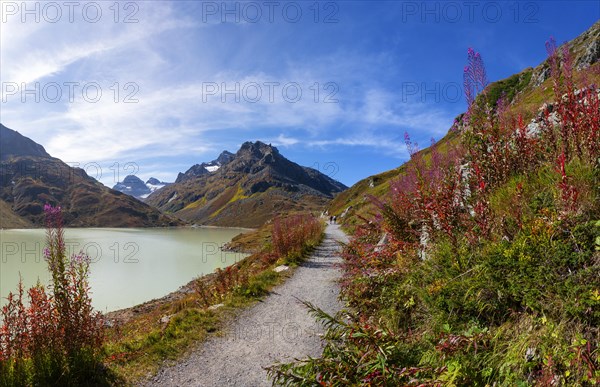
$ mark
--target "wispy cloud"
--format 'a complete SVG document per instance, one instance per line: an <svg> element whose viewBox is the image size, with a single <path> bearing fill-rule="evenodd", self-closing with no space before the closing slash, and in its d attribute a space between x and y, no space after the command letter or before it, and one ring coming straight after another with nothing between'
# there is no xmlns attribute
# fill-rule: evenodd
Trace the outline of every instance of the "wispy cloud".
<svg viewBox="0 0 600 387"><path fill-rule="evenodd" d="M63 72L70 65L95 56L110 55L120 49L149 41L162 33L171 29L189 27L196 25L188 19L176 19L168 3L157 3L150 7L138 7L134 18L135 22L126 23L121 20L116 23L110 9L111 4L104 2L102 10L103 17L97 22L88 22L80 15L71 22L68 15L68 7L59 7L62 17L55 23L44 20L48 18L41 7L42 20L38 22L22 22L20 15L6 16L6 22L2 22L2 69L4 81L31 83ZM103 3L93 3L98 6Z"/></svg>
<svg viewBox="0 0 600 387"><path fill-rule="evenodd" d="M70 161L108 163L121 159L144 163L144 173L167 179L168 170L173 178L183 169L181 160L199 162L224 149L235 150L236 145L246 140L269 139L276 145L290 148L337 149L342 147L368 149L379 157L405 158L402 136L405 130L426 137L443 135L451 122L454 113L442 104L430 104L402 100L397 84L403 81L418 81L404 68L410 54L382 47L369 51L350 40L334 50L313 50L306 47L294 47L294 25L223 25L219 23L203 23L181 2L138 2L137 23L116 23L109 16L99 23L21 23L18 18L2 24L1 67L3 82L47 85L56 82L65 94L61 100L50 103L42 95L41 102L22 101L22 90L8 94L3 86L2 122L41 143L55 156ZM86 84L99 85L102 95L98 101L83 90ZM65 83L77 83L72 100L67 100ZM346 24L330 28L351 28ZM300 56L293 49L303 50Z"/></svg>

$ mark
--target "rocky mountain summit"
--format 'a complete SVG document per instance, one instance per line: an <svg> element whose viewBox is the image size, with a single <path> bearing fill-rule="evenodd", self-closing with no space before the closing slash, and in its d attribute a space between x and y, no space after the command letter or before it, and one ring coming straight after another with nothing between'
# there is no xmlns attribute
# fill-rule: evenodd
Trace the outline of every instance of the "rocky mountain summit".
<svg viewBox="0 0 600 387"><path fill-rule="evenodd" d="M135 197L141 200L145 199L152 193L172 183L163 182L153 177L149 179L144 183L140 178L134 175L129 175L124 178L122 182L118 182L113 188L113 189L121 192Z"/></svg>
<svg viewBox="0 0 600 387"><path fill-rule="evenodd" d="M166 212L171 213L186 220L200 224L228 226L257 227L278 214L291 211L314 210L321 210L325 203L347 187L314 169L301 166L285 158L275 146L258 141L244 143L236 153L223 152L215 162L221 164L213 171L198 172L203 164L197 164L179 177L175 184L164 188L148 197L147 202Z"/></svg>
<svg viewBox="0 0 600 387"><path fill-rule="evenodd" d="M184 173L179 173L175 182L178 183L195 178L196 177L208 174L214 172L224 165L230 162L235 156L232 152L224 151L215 160L208 162L204 162L200 164L196 164L191 167Z"/></svg>

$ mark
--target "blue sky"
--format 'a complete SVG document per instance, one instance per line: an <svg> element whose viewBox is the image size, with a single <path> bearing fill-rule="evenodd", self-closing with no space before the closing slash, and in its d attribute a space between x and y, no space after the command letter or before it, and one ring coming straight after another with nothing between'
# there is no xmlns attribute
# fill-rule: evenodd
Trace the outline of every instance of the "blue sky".
<svg viewBox="0 0 600 387"><path fill-rule="evenodd" d="M169 182L194 163L212 160L224 149L235 152L244 141L260 140L278 146L282 154L301 165L312 166L350 186L364 177L399 166L408 158L402 139L406 131L420 144L427 145L432 137L439 140L466 106L460 90L468 46L482 53L490 80L498 80L541 62L546 57L544 43L552 34L560 44L579 35L600 18L600 2L594 1L489 2L445 1L230 2L183 1L91 2L27 2L2 0L0 40L1 122L44 145L50 154L71 164L86 168L89 174L110 186L132 172L144 179L153 176Z"/></svg>

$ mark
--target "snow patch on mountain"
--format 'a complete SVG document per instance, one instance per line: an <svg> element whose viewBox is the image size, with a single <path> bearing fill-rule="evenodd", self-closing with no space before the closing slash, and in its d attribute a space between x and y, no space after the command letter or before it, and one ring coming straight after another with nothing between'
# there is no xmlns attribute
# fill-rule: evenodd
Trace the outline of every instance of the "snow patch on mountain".
<svg viewBox="0 0 600 387"><path fill-rule="evenodd" d="M195 178L208 174L216 172L220 167L227 164L232 161L235 155L232 153L227 151L223 151L218 157L218 158L209 162L204 162L200 164L196 164L191 167L184 173L179 173L175 183L178 183Z"/></svg>

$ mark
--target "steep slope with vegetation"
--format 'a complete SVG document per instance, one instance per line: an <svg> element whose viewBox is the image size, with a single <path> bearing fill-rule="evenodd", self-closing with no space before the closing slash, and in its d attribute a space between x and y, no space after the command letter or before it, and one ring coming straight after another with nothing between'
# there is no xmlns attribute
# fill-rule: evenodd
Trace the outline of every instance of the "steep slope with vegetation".
<svg viewBox="0 0 600 387"><path fill-rule="evenodd" d="M347 187L314 169L300 166L283 157L275 147L258 141L244 143L236 154L214 172L193 173L194 167L178 178L178 182L162 189L148 197L146 202L166 212L171 213L187 221L208 225L248 227L258 227L279 214L307 211L320 212L334 195Z"/></svg>
<svg viewBox="0 0 600 387"><path fill-rule="evenodd" d="M520 109L532 102L508 105L509 93L498 100L487 82L482 57L470 48L464 75L468 110L457 122L443 152L440 146L419 153L406 137L412 160L394 173L383 174L379 197L370 197L370 211L358 205L355 215L373 213L365 222L355 216L354 237L345 249L343 293L350 310L343 315L330 316L312 306L312 313L328 327L323 357L271 367L270 372L277 382L298 385L453 385L491 385L592 386L600 384L599 340L600 302L600 89L589 80L597 79L597 64L577 69L572 44L558 49L552 40L547 41L549 77L540 87L551 85L549 103L528 113L537 120L528 126ZM364 184L345 195L360 201L358 191L377 191ZM546 90L523 89L515 101L527 95L545 95Z"/></svg>
<svg viewBox="0 0 600 387"><path fill-rule="evenodd" d="M505 79L488 84L486 92L488 102L495 106L500 96L504 96L504 103L508 104L508 109L514 114L521 114L524 121L528 122L536 117L541 106L554 100L553 82L550 76L550 60L546 60L534 68L528 68L519 73ZM329 213L338 215L345 214L340 220L348 229L352 229L361 222L360 217L370 217L375 215L376 210L369 197L374 196L378 198L384 197L390 189L390 182L399 177L413 161L409 160L406 164L394 169L363 179L333 199L329 207ZM580 83L600 85L600 79L600 22L597 22L588 30L567 44L573 62L575 82ZM431 150L436 149L445 154L447 146L453 146L457 144L458 138L456 131L451 130L434 145L419 152L413 159L421 159L428 160ZM587 68L585 72L578 71L583 68ZM457 121L461 120L462 116L457 117Z"/></svg>

